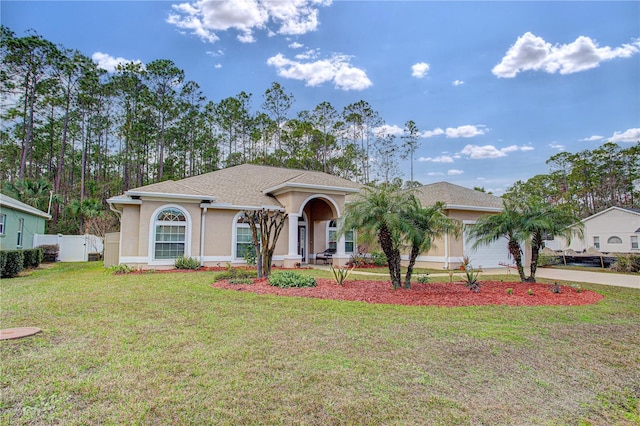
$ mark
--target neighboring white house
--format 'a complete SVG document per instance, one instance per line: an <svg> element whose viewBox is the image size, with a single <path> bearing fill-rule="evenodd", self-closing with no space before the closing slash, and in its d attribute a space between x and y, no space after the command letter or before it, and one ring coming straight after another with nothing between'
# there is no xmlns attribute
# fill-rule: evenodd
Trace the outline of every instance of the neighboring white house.
<svg viewBox="0 0 640 426"><path fill-rule="evenodd" d="M631 253L640 254L640 209L616 207L611 207L586 218L581 221L584 227L584 238L574 238L569 245L561 238L545 241L546 247L555 250L571 249L579 253L592 247L600 252Z"/></svg>

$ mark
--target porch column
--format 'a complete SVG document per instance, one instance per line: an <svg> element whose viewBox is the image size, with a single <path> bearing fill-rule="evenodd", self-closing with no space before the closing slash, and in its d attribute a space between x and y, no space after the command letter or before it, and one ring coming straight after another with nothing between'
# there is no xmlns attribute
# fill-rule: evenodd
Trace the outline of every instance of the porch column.
<svg viewBox="0 0 640 426"><path fill-rule="evenodd" d="M288 238L289 236L288 245L288 254L284 256L284 268L291 268L295 267L295 264L301 262L302 257L298 253L298 224L300 215L293 213L288 214L289 227Z"/></svg>
<svg viewBox="0 0 640 426"><path fill-rule="evenodd" d="M345 235L341 235L338 240L337 243L336 253L333 257L333 261L334 265L339 266L344 266L349 261L350 255L347 254L345 250L345 241L346 243Z"/></svg>

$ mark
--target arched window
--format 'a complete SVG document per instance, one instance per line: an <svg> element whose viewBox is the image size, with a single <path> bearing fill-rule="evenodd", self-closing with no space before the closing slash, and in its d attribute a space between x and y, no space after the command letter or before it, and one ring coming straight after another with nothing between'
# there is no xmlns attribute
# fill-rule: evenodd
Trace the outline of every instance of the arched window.
<svg viewBox="0 0 640 426"><path fill-rule="evenodd" d="M608 238L607 243L612 244L622 244L622 240L620 237L616 236L613 236Z"/></svg>
<svg viewBox="0 0 640 426"><path fill-rule="evenodd" d="M187 219L184 212L177 208L171 207L162 210L156 214L154 222L153 258L156 260L169 259L174 259L180 256L184 256L187 238Z"/></svg>

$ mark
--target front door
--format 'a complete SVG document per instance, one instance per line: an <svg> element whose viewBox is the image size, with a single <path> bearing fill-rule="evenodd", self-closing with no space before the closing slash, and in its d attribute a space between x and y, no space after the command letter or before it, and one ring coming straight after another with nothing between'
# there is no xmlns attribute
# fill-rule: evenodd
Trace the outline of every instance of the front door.
<svg viewBox="0 0 640 426"><path fill-rule="evenodd" d="M302 224L298 226L298 253L302 258L300 263L308 263L307 259L306 238L306 224Z"/></svg>

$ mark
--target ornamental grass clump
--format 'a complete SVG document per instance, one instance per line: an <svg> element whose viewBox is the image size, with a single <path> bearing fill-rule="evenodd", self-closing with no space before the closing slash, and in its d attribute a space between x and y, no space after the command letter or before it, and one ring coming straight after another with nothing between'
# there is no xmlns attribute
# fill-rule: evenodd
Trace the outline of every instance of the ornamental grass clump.
<svg viewBox="0 0 640 426"><path fill-rule="evenodd" d="M316 279L311 276L304 275L291 271L276 271L269 276L268 281L271 286L283 288L287 288L316 287L317 285Z"/></svg>
<svg viewBox="0 0 640 426"><path fill-rule="evenodd" d="M352 268L344 267L334 268L333 265L330 265L330 269L334 277L334 279L338 285L343 286L345 281L348 277L355 267L356 266L350 267Z"/></svg>
<svg viewBox="0 0 640 426"><path fill-rule="evenodd" d="M479 292L480 288L478 280L478 277L480 273L479 271L474 271L473 267L469 265L465 267L464 271L466 276L464 285L474 292Z"/></svg>
<svg viewBox="0 0 640 426"><path fill-rule="evenodd" d="M191 257L181 256L177 258L176 257L174 265L176 269L187 270L195 270L200 268L200 263L199 259Z"/></svg>

